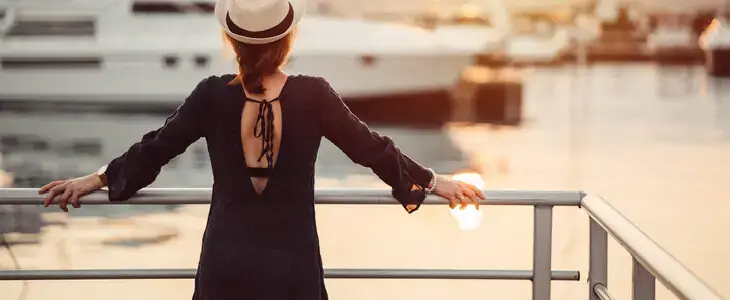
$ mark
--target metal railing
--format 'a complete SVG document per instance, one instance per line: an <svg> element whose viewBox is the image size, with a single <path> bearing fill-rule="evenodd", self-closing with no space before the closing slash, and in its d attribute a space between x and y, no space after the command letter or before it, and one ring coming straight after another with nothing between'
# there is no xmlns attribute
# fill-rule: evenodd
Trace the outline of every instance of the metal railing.
<svg viewBox="0 0 730 300"><path fill-rule="evenodd" d="M569 206L582 207L590 216L590 254L588 286L590 299L613 299L608 291L607 272L607 239L609 233L633 256L633 300L655 299L655 278L681 299L719 300L721 297L604 200L598 197L589 196L579 191L487 191L483 205L518 205L534 207L533 270L469 270L425 269L325 269L325 278L436 279L479 279L532 280L532 300L550 299L552 280L580 281L580 271L557 271L551 269L552 227L552 214L554 206ZM0 280L75 280L98 279L171 279L194 278L196 269L139 269L117 270L0 270ZM126 202L108 202L105 192L96 192L81 199L84 205L135 204L140 205L167 204L210 204L211 189L171 189L151 188L139 191L136 196ZM386 189L318 189L314 197L317 204L375 205L398 204ZM0 205L41 205L42 197L38 195L36 189L0 189ZM446 201L430 195L423 205L444 205Z"/></svg>
<svg viewBox="0 0 730 300"><path fill-rule="evenodd" d="M642 231L604 200L599 197L587 196L581 200L581 205L590 217L590 251L589 276L590 300L600 300L615 299L608 293L607 272L607 235L609 234L632 255L632 299L643 300L655 300L655 283L657 279L680 299L708 299L717 300L722 299L718 294Z"/></svg>

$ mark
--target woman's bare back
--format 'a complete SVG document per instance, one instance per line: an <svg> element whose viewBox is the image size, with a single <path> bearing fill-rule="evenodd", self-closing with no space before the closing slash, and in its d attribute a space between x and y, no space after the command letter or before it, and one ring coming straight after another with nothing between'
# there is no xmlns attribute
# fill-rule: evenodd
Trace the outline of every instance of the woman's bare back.
<svg viewBox="0 0 730 300"><path fill-rule="evenodd" d="M241 137L246 164L249 168L269 168L269 164L264 149L269 145L266 145L266 136L272 128L266 128L270 122L269 118L273 116L273 133L271 154L273 154L273 169L280 149L282 132L282 112L281 105L278 99L288 79L288 75L282 72L278 72L273 75L263 78L264 94L251 94L244 90L246 98L240 101L245 101L241 115ZM267 185L268 177L250 177L256 193L261 194ZM267 109L271 109L271 113L268 113Z"/></svg>

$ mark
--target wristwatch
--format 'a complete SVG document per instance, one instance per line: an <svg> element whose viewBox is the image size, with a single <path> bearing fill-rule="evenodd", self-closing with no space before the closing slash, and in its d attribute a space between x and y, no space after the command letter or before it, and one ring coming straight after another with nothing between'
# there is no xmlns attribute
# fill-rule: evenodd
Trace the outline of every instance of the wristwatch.
<svg viewBox="0 0 730 300"><path fill-rule="evenodd" d="M104 185L105 186L109 185L108 184L106 172L107 170L107 166L109 165L105 165L103 166L97 170L96 174L100 179Z"/></svg>

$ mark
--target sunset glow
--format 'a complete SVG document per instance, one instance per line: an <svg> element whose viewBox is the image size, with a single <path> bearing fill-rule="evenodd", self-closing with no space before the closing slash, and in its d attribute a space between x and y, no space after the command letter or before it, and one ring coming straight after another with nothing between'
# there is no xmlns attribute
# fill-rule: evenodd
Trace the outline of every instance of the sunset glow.
<svg viewBox="0 0 730 300"><path fill-rule="evenodd" d="M456 219L460 229L465 230L474 230L480 227L483 216L483 211L470 204L462 209L460 205L450 210L451 215ZM480 174L476 173L461 173L453 176L454 180L460 181L472 184L480 189L484 189L484 182Z"/></svg>

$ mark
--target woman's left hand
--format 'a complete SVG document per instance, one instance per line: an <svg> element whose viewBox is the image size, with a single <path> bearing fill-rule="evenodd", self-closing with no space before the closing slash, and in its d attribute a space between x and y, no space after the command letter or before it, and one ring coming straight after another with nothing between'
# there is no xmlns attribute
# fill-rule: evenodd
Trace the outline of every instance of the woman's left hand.
<svg viewBox="0 0 730 300"><path fill-rule="evenodd" d="M68 212L67 204L70 203L75 208L80 208L79 198L102 188L105 185L99 176L95 174L91 174L86 176L70 179L51 182L39 189L38 194L47 194L44 199L44 206L47 207L53 202L54 198L58 197L59 206L64 212Z"/></svg>
<svg viewBox="0 0 730 300"><path fill-rule="evenodd" d="M436 175L436 186L433 193L449 201L451 208L455 208L459 204L463 210L468 204L473 204L477 209L479 205L480 200L486 200L486 198L482 191L474 185L459 181L446 178Z"/></svg>

